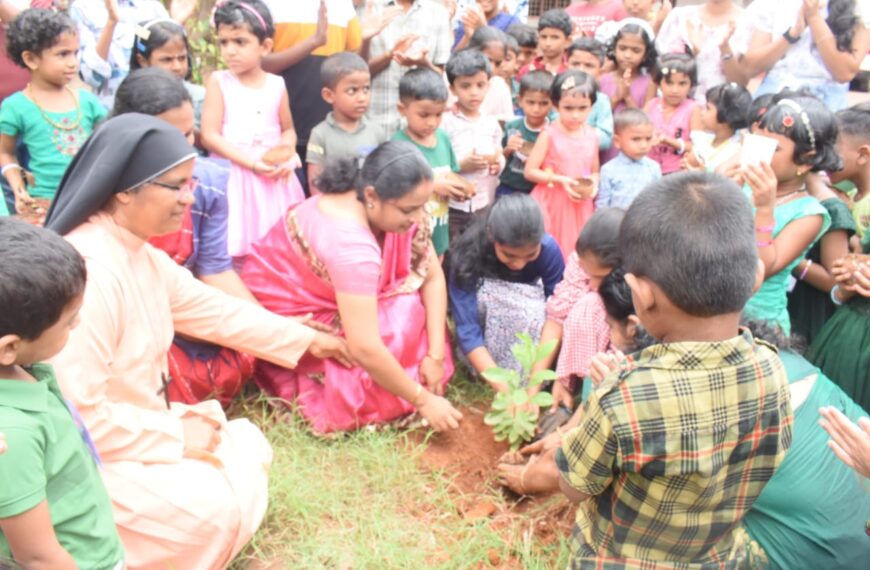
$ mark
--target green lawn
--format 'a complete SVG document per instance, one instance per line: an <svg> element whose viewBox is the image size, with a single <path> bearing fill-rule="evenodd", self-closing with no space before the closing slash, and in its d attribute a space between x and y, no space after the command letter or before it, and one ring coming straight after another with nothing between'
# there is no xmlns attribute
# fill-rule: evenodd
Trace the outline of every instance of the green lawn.
<svg viewBox="0 0 870 570"><path fill-rule="evenodd" d="M363 430L330 441L313 437L302 422L283 413L279 419L264 400L251 398L238 405L231 413L246 416L259 425L272 443L274 454L270 486L270 506L266 520L250 545L230 566L235 570L255 568L423 569L428 568L564 568L567 558L566 535L544 544L532 529L539 528L548 509L561 508L561 498L530 507L523 515L509 512L515 505L496 490L486 490L487 498L500 507L495 517L470 521L461 517L461 506L469 500L451 489L449 475L425 471L418 463L425 444L414 444L405 432L391 428L377 431ZM485 407L485 393L480 386L457 375L448 397L456 404Z"/></svg>

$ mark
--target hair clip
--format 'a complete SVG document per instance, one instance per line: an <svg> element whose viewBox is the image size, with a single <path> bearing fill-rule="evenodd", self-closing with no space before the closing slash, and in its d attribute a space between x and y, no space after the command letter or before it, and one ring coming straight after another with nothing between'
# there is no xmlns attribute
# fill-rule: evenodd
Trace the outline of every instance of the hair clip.
<svg viewBox="0 0 870 570"><path fill-rule="evenodd" d="M790 99L782 99L776 104L785 106L796 112L799 116L806 129L810 144L814 150L816 146L815 134L806 111L795 101ZM788 128L794 124L794 119L790 115L783 118L783 125ZM786 119L789 119L790 124L786 124Z"/></svg>
<svg viewBox="0 0 870 570"><path fill-rule="evenodd" d="M670 74L672 70L671 69L667 67L663 67L661 70L662 75L666 76L670 75Z"/></svg>
<svg viewBox="0 0 870 570"><path fill-rule="evenodd" d="M576 87L576 79L572 76L568 76L564 81L561 86L561 91L566 91L572 89Z"/></svg>
<svg viewBox="0 0 870 570"><path fill-rule="evenodd" d="M785 115L783 118L782 122L783 126L787 128L791 128L794 124L794 120L792 116L790 115Z"/></svg>

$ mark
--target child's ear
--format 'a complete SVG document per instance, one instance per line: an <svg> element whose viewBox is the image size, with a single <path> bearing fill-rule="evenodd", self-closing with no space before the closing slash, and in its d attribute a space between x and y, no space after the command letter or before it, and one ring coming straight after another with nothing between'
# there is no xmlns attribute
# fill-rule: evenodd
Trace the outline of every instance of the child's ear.
<svg viewBox="0 0 870 570"><path fill-rule="evenodd" d="M39 56L31 51L24 51L21 55L23 61L27 68L31 71L38 69L39 63Z"/></svg>
<svg viewBox="0 0 870 570"><path fill-rule="evenodd" d="M621 150L621 138L619 134L614 134L612 138L612 144L616 149Z"/></svg>
<svg viewBox="0 0 870 570"><path fill-rule="evenodd" d="M0 337L0 366L9 367L14 365L18 357L21 345L21 338L17 335L10 334Z"/></svg>
<svg viewBox="0 0 870 570"><path fill-rule="evenodd" d="M403 117L405 117L406 112L406 108L403 102L401 101L400 100L397 104L397 108L399 112L399 114Z"/></svg>
<svg viewBox="0 0 870 570"><path fill-rule="evenodd" d="M271 38L267 38L261 43L261 47L264 53L267 54L271 53L273 48L273 39Z"/></svg>
<svg viewBox="0 0 870 570"><path fill-rule="evenodd" d="M870 145L865 145L860 146L857 151L857 163L862 166L866 166L870 161Z"/></svg>
<svg viewBox="0 0 870 570"><path fill-rule="evenodd" d="M325 102L331 105L334 103L335 98L334 91L327 87L323 87L321 91L321 96Z"/></svg>
<svg viewBox="0 0 870 570"><path fill-rule="evenodd" d="M143 54L137 52L136 56L136 60L138 63L140 67L145 68L149 67L148 63L146 59Z"/></svg>
<svg viewBox="0 0 870 570"><path fill-rule="evenodd" d="M756 268L755 282L753 288L753 295L759 291L765 279L765 267L763 261L758 258Z"/></svg>
<svg viewBox="0 0 870 570"><path fill-rule="evenodd" d="M646 278L636 276L631 273L625 273L625 280L632 292L633 301L635 308L638 313L648 313L655 305L655 294L650 283Z"/></svg>

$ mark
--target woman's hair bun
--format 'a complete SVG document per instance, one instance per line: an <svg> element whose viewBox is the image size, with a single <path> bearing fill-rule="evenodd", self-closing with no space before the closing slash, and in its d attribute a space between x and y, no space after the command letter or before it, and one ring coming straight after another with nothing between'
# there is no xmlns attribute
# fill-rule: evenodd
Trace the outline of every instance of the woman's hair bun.
<svg viewBox="0 0 870 570"><path fill-rule="evenodd" d="M358 187L360 168L358 159L353 157L341 157L343 158L328 159L322 171L316 178L314 182L319 192L327 194L345 193Z"/></svg>

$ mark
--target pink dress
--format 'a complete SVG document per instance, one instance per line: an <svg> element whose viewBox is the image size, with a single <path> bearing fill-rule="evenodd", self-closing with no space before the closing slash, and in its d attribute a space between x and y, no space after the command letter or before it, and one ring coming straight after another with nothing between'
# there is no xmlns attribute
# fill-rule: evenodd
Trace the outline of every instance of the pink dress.
<svg viewBox="0 0 870 570"><path fill-rule="evenodd" d="M653 79L647 74L643 73L634 76L631 84L629 88L630 97L639 109L643 109L646 102L646 94ZM608 97L613 98L617 91L617 82L616 71L601 75L599 81L599 87L601 92L605 93ZM602 165L619 154L620 151L615 146L611 146L611 148L601 152L601 163ZM612 111L613 115L626 108L625 102L620 102Z"/></svg>
<svg viewBox="0 0 870 570"><path fill-rule="evenodd" d="M260 240L254 244L243 269L242 278L263 306L279 315L298 316L310 313L321 322L341 328L335 292L376 297L378 304L378 326L381 339L409 376L418 382L418 365L428 351L425 308L419 290L425 280L431 249L429 228L416 226L404 234L386 233L382 251L370 229L354 221L334 218L322 213L318 207L319 197L312 197L293 209ZM256 380L266 392L290 402L295 401L306 419L319 434L355 429L365 425L386 422L415 411L411 404L380 387L362 367L347 369L329 360L325 361L306 355L293 370L262 362L258 365ZM446 355L444 384L452 376L453 365L449 349Z"/></svg>
<svg viewBox="0 0 870 570"><path fill-rule="evenodd" d="M654 131L659 132L668 137L683 139L685 143L690 141L691 125L691 118L697 104L692 98L686 98L668 119L664 118L662 99L658 97L650 101L648 115L654 127ZM649 153L649 158L659 163L663 175L668 174L682 170L681 163L682 155L677 154L677 150L667 144L661 144L652 148Z"/></svg>
<svg viewBox="0 0 870 570"><path fill-rule="evenodd" d="M227 186L228 214L228 251L231 256L240 257L249 254L250 244L266 233L289 207L304 200L304 192L294 173L283 179L273 179L257 175L249 169L233 163ZM265 152L281 143L281 127L279 117L280 104L286 89L283 78L267 73L265 84L260 89L253 89L244 85L228 70L215 72L223 95L224 107L222 134L230 144L252 157L262 156Z"/></svg>
<svg viewBox="0 0 870 570"><path fill-rule="evenodd" d="M539 204L544 214L545 231L553 236L566 259L575 249L576 242L585 223L594 212L594 202L591 198L576 201L570 197L561 185L555 184L551 187L546 184L537 184L532 191L531 195ZM594 128L585 125L578 135L569 135L561 128L560 123L556 122L546 127L549 139L547 151L541 166L543 170L551 169L555 175L565 175L575 178L587 177L593 173L593 167L598 149L598 135Z"/></svg>

